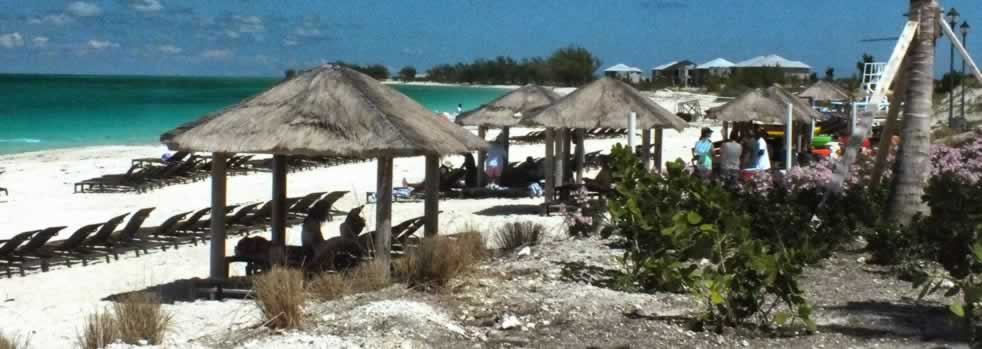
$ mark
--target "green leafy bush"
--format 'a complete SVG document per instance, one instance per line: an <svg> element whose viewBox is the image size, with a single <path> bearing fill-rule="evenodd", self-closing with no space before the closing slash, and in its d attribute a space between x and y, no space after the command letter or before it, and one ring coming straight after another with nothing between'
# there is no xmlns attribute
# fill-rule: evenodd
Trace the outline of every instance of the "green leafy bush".
<svg viewBox="0 0 982 349"><path fill-rule="evenodd" d="M608 204L612 222L616 227L616 231L630 242L622 261L641 289L647 291L689 291L705 304L697 323L719 330L724 326L738 325L754 319L758 324L788 325L798 319L810 330L814 330L814 324L810 318L811 310L797 283L810 251L805 239L786 239L781 236L771 236L773 231L753 232L754 221L737 195L726 190L720 184L688 175L681 160L670 164L665 175L650 175L641 165L630 150L618 145L613 148L611 165L615 175L617 195L612 196ZM794 215L789 213L776 216L781 217Z"/></svg>

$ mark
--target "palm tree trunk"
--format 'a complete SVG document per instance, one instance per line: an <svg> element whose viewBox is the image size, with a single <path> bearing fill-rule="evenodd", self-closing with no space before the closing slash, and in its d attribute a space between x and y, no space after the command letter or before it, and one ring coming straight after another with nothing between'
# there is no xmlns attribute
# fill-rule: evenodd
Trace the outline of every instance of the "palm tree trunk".
<svg viewBox="0 0 982 349"><path fill-rule="evenodd" d="M887 212L891 221L904 225L908 225L916 214L926 212L927 208L922 199L930 170L929 152L930 148L930 119L932 111L933 79L933 70L939 11L937 4L932 0L911 0L911 18L918 18L919 22L918 32L910 50L908 70L906 76L908 80L903 122L901 132L902 143L898 149L897 160L894 165L894 176L891 184Z"/></svg>

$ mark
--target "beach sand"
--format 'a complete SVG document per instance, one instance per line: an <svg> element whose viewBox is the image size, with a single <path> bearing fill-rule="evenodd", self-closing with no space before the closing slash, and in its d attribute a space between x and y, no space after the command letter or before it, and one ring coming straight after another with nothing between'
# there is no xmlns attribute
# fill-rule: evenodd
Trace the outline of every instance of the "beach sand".
<svg viewBox="0 0 982 349"><path fill-rule="evenodd" d="M210 202L210 180L171 186L141 194L73 194L72 183L101 175L126 171L132 158L160 156L161 146L112 146L46 151L0 156L0 167L7 171L0 176L0 186L9 188L10 196L0 197L0 240L20 232L52 226L67 226L58 238L64 238L81 225L102 222L114 216L146 207L157 207L145 225L154 225L174 214L208 206ZM84 317L110 304L104 297L183 279L208 276L208 246L198 245L137 257L130 254L118 261L73 268L57 267L46 273L34 273L24 277L0 278L0 328L4 333L29 336L33 348L72 348ZM486 233L507 222L530 220L546 225L554 237L564 234L561 217L541 217L533 209L542 199L441 200L440 232L453 233L465 228L476 228ZM168 342L179 343L208 334L215 334L246 324L255 324L259 316L250 302L234 301L204 301L164 305L175 317L176 328L168 335ZM288 179L288 196L296 196L317 191L347 190L352 192L337 204L336 209L346 210L361 204L367 191L374 191L376 183L374 161L291 173ZM228 181L228 204L269 200L271 176L268 172L230 177ZM690 158L691 147L698 137L698 126L680 132L665 130L664 159ZM403 176L410 181L422 181L425 161L418 157L395 159L394 177L397 187ZM422 202L393 204L393 223L423 214ZM541 157L544 149L541 144L511 146L511 160L516 161L528 156ZM609 151L612 145L627 139L601 139L586 141L586 151ZM362 212L370 228L375 225L374 206L370 205ZM299 244L299 226L288 227L288 243ZM336 235L340 221L325 223L324 235ZM462 156L446 158L456 165L462 163ZM236 240L229 239L226 250L231 252ZM520 135L528 130L514 129L512 135Z"/></svg>

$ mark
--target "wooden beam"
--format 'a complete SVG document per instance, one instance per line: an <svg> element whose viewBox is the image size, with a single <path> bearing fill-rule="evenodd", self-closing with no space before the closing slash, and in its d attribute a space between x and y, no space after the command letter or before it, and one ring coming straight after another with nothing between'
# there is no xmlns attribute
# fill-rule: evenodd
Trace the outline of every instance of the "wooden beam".
<svg viewBox="0 0 982 349"><path fill-rule="evenodd" d="M227 263L225 263L226 251L226 232L225 228L226 194L226 164L227 154L221 153L214 153L212 158L211 179L211 192L210 247L210 266L209 277L212 279L224 279L228 277Z"/></svg>
<svg viewBox="0 0 982 349"><path fill-rule="evenodd" d="M943 33L949 38L956 48L963 59L971 69L972 74L975 76L978 82L982 82L982 73L972 58L963 44L948 23L947 19L944 18L944 13L939 11L940 21L939 19Z"/></svg>
<svg viewBox="0 0 982 349"><path fill-rule="evenodd" d="M477 165L478 167L478 179L477 183L480 188L486 185L486 168L487 152L484 150L479 150L478 153ZM483 126L479 126L478 131L478 137L482 139L482 140L486 140L487 128Z"/></svg>
<svg viewBox="0 0 982 349"><path fill-rule="evenodd" d="M661 169L664 164L663 157L663 140L664 136L663 133L663 129L659 127L655 129L655 141L653 159L654 157L654 168L656 172L661 172Z"/></svg>
<svg viewBox="0 0 982 349"><path fill-rule="evenodd" d="M858 119L858 123L852 131L840 163L835 169L835 173L827 185L828 190L835 192L841 191L842 185L850 174L851 167L854 163L867 132L872 126L872 122L879 110L879 106L883 101L889 88L898 74L918 30L919 23L914 21L907 21L899 39L884 70L883 74L870 98L866 109Z"/></svg>
<svg viewBox="0 0 982 349"><path fill-rule="evenodd" d="M510 162L509 152L510 138L510 127L503 127L501 130L501 135L499 135L504 141L503 148L504 146L504 161L505 169Z"/></svg>
<svg viewBox="0 0 982 349"><path fill-rule="evenodd" d="M565 184L564 171L564 167L567 160L563 158L565 152L563 149L566 143L564 139L565 137L565 129L560 128L556 130L556 135L555 139L556 143L555 149L556 163L554 177L555 175L555 185L558 187Z"/></svg>
<svg viewBox="0 0 982 349"><path fill-rule="evenodd" d="M563 135L563 140L564 142L563 147L564 171L563 184L571 183L573 172L572 156L573 154L573 141L574 131L571 129L564 129Z"/></svg>
<svg viewBox="0 0 982 349"><path fill-rule="evenodd" d="M651 145L652 147L651 140L652 134L651 129L642 129L642 150L641 159L643 166L647 171L651 171L651 160L652 152Z"/></svg>
<svg viewBox="0 0 982 349"><path fill-rule="evenodd" d="M274 155L272 165L272 198L271 229L272 243L276 246L286 246L286 241L285 237L287 208L286 205L287 167L288 157L284 155Z"/></svg>
<svg viewBox="0 0 982 349"><path fill-rule="evenodd" d="M555 145L555 131L551 128L547 128L545 131L545 161L544 165L545 186L544 190L545 202L547 204L553 200L555 191L555 178L554 174L555 160L555 153L554 149Z"/></svg>
<svg viewBox="0 0 982 349"><path fill-rule="evenodd" d="M435 155L427 155L425 159L426 165L425 174L424 223L424 237L433 237L437 235L439 229L438 225L439 221L439 187L440 183L439 162L439 156Z"/></svg>
<svg viewBox="0 0 982 349"><path fill-rule="evenodd" d="M376 224L376 234L374 238L375 248L376 254L374 258L383 265L383 280L388 281L390 274L391 229L392 197L393 169L393 158L389 156L378 157L377 173Z"/></svg>
<svg viewBox="0 0 982 349"><path fill-rule="evenodd" d="M583 182L585 163L585 146L584 142L585 134L584 129L575 129L575 144L576 170L576 180L578 184L582 184Z"/></svg>
<svg viewBox="0 0 982 349"><path fill-rule="evenodd" d="M890 99L890 105L887 117L881 131L880 140L877 147L876 156L873 169L871 175L871 187L875 187L879 185L884 171L886 167L887 158L892 149L892 136L898 133L898 118L903 100L906 96L907 83L906 82L906 71L908 62L906 59L902 66L900 74L896 80L892 95Z"/></svg>

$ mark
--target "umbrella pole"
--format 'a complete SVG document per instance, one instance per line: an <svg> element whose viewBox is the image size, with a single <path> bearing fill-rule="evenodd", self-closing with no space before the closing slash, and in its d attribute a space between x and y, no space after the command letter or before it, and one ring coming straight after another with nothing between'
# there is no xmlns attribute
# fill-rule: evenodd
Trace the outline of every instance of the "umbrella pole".
<svg viewBox="0 0 982 349"><path fill-rule="evenodd" d="M503 163L506 165L510 163L509 153L510 137L510 127L503 127L501 130L501 137L504 141L503 148L504 146L504 159Z"/></svg>
<svg viewBox="0 0 982 349"><path fill-rule="evenodd" d="M555 187L555 178L554 174L555 160L554 148L555 144L555 131L551 128L547 128L545 131L545 160L544 167L545 187L544 189L545 203L548 204L553 200Z"/></svg>
<svg viewBox="0 0 982 349"><path fill-rule="evenodd" d="M651 171L651 157L652 153L651 144L651 129L643 129L642 132L642 150L641 159L643 166L646 171Z"/></svg>
<svg viewBox="0 0 982 349"><path fill-rule="evenodd" d="M435 155L427 155L425 159L426 163L425 176L425 189L424 218L425 222L424 233L424 237L433 237L438 234L439 206L438 208L439 198L439 156Z"/></svg>
<svg viewBox="0 0 982 349"><path fill-rule="evenodd" d="M787 105L787 115L785 121L785 168L789 170L792 166L793 142L793 124L794 126L793 117L793 104L789 103Z"/></svg>
<svg viewBox="0 0 982 349"><path fill-rule="evenodd" d="M375 258L383 266L383 280L388 282L390 274L391 225L392 192L393 174L393 158L389 156L378 157L377 174L376 224L375 247Z"/></svg>
<svg viewBox="0 0 982 349"><path fill-rule="evenodd" d="M226 235L225 226L226 196L226 164L227 154L221 153L214 153L212 158L211 179L211 188L212 192L211 203L210 233L211 237L210 244L210 268L209 277L212 279L224 279L228 277L227 267L225 260Z"/></svg>
<svg viewBox="0 0 982 349"><path fill-rule="evenodd" d="M564 158L565 151L563 149L566 142L564 141L565 135L565 129L560 128L556 130L556 142L555 151L556 155L555 178L555 185L559 187L563 186L565 182L564 179L564 163L567 161Z"/></svg>
<svg viewBox="0 0 982 349"><path fill-rule="evenodd" d="M663 129L659 127L655 129L654 162L654 166L655 172L661 172L661 168L663 164Z"/></svg>
<svg viewBox="0 0 982 349"><path fill-rule="evenodd" d="M273 176L271 226L272 244L275 246L285 246L286 204L286 170L288 157L283 155L273 155Z"/></svg>
<svg viewBox="0 0 982 349"><path fill-rule="evenodd" d="M478 153L477 165L478 167L478 179L477 183L480 188L486 185L486 168L487 152L484 150L479 150ZM487 140L486 139L487 128L483 126L479 126L478 131L478 137L483 140Z"/></svg>
<svg viewBox="0 0 982 349"><path fill-rule="evenodd" d="M575 132L576 147L575 152L577 169L576 174L577 176L576 180L578 184L583 184L585 161L584 129L576 129Z"/></svg>
<svg viewBox="0 0 982 349"><path fill-rule="evenodd" d="M573 153L573 138L574 134L573 129L564 129L563 143L563 156L564 162L563 183L568 183L572 180L573 172Z"/></svg>

